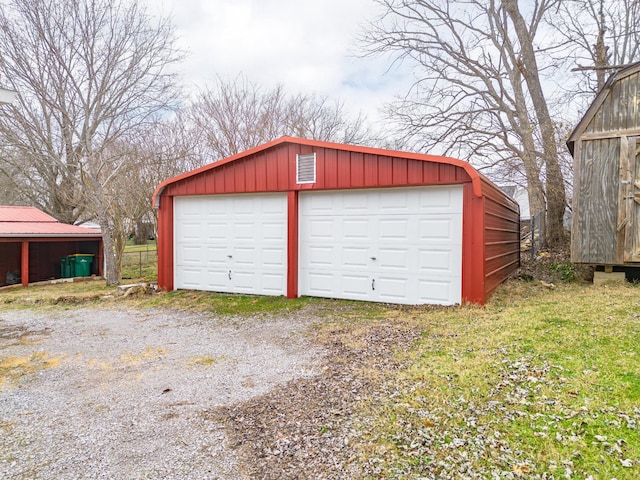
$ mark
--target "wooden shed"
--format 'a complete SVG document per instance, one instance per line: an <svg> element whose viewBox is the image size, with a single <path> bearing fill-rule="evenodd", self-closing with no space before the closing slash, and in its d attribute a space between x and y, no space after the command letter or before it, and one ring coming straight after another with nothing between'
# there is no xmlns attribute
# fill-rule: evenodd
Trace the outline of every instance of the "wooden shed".
<svg viewBox="0 0 640 480"><path fill-rule="evenodd" d="M484 303L491 292L519 265L519 214L517 204L466 162L451 158L285 137L163 182L153 195L158 214L158 285L166 290L189 289L296 297L301 295L406 304L454 304L464 302Z"/></svg>
<svg viewBox="0 0 640 480"><path fill-rule="evenodd" d="M633 267L640 266L640 62L619 70L610 77L568 139L567 145L574 158L574 181L572 211L571 261L577 263L590 264L611 269L615 266Z"/></svg>

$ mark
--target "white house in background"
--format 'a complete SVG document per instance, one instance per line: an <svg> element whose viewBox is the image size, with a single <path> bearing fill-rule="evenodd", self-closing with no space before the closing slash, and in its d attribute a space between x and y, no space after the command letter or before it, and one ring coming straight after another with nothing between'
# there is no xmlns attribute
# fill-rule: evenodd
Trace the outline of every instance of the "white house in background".
<svg viewBox="0 0 640 480"><path fill-rule="evenodd" d="M531 219L528 193L526 188L518 185L512 185L508 186L503 186L499 188L517 202L520 208L520 217L521 221L528 221Z"/></svg>

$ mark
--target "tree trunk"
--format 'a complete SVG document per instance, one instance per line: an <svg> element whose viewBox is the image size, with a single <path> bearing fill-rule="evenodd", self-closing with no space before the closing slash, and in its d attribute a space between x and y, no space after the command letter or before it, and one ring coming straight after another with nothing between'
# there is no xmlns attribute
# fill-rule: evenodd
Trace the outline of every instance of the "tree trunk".
<svg viewBox="0 0 640 480"><path fill-rule="evenodd" d="M117 285L120 283L119 272L117 266L117 262L110 224L106 210L100 202L98 205L98 222L101 228L102 234L104 252L105 266L105 277L107 285Z"/></svg>
<svg viewBox="0 0 640 480"><path fill-rule="evenodd" d="M563 222L566 200L563 175L559 164L554 125L551 118L541 85L536 57L532 41L527 25L518 8L517 0L503 0L502 4L513 23L521 48L521 60L520 67L529 91L541 130L541 138L543 149L543 157L545 168L545 180L547 207L547 219L545 233L545 243L549 246L556 246L562 243L566 238Z"/></svg>

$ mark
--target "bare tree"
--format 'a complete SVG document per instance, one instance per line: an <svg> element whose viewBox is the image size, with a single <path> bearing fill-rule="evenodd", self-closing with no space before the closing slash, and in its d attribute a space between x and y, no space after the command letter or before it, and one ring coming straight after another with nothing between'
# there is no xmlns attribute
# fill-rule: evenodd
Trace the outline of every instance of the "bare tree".
<svg viewBox="0 0 640 480"><path fill-rule="evenodd" d="M291 96L287 95L282 85L266 90L249 81L242 75L231 81L218 80L213 88L202 92L194 103L191 110L191 118L199 139L204 162L220 159L251 148L284 135L288 135L330 141L359 144L366 143L373 138L362 115L353 118L348 115L342 103L330 101L326 98L313 95L303 95Z"/></svg>
<svg viewBox="0 0 640 480"><path fill-rule="evenodd" d="M113 237L117 213L111 208L113 197L118 195L116 179L132 160L116 147L155 121L173 104L177 97L175 76L167 69L181 57L173 48L173 26L165 19L153 17L135 0L9 0L0 7L0 71L7 82L20 93L19 100L10 107L10 114L0 117L0 136L7 164L19 172L24 193L32 202L62 221L71 223L83 218L95 217L102 229L105 254L107 284L113 284L119 281Z"/></svg>
<svg viewBox="0 0 640 480"><path fill-rule="evenodd" d="M576 76L577 82L571 84L571 88L580 95L586 94L589 103L594 94L602 88L609 74L627 64L640 60L640 2L636 0L563 0L555 11L549 12L548 21L554 27L559 38L558 51L555 56L571 69L581 74Z"/></svg>
<svg viewBox="0 0 640 480"><path fill-rule="evenodd" d="M151 222L154 227L154 232L157 236L157 210L152 207L152 196L157 186L165 180L187 171L197 168L203 164L197 132L189 126L188 121L183 112L178 112L175 118L155 125L144 134L132 139L138 161L136 171L130 174L133 180L131 188L135 188L139 204L139 208L135 210L137 215L131 217L134 223Z"/></svg>
<svg viewBox="0 0 640 480"><path fill-rule="evenodd" d="M0 205L19 205L28 204L29 202L21 192L21 186L18 180L18 173L15 167L5 160L0 150Z"/></svg>
<svg viewBox="0 0 640 480"><path fill-rule="evenodd" d="M464 158L493 173L500 171L513 179L521 175L528 188L532 213L546 210L548 214L547 242L551 244L561 241L563 234L562 215L566 206L564 180L557 158L557 141L541 84L536 41L544 13L557 4L558 0L540 0L531 5L526 20L514 0L471 0L460 2L441 0L376 0L385 8L383 16L371 24L363 38L369 54L391 54L396 60L416 67L416 80L410 93L389 108L390 119L398 126L398 131L414 148Z"/></svg>

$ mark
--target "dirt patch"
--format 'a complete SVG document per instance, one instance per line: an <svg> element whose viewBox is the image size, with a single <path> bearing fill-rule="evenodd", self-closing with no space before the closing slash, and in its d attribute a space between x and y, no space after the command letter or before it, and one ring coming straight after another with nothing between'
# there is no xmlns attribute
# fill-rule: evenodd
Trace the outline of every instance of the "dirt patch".
<svg viewBox="0 0 640 480"><path fill-rule="evenodd" d="M349 427L360 401L391 392L378 391L383 379L401 366L394 358L394 354L410 347L420 334L418 330L404 327L397 321L384 321L375 327L354 335L350 329L332 331L325 344L328 353L322 373L313 377L292 381L267 394L244 403L211 410L206 417L224 425L231 448L236 449L241 463L251 478L270 479L331 479L362 478L357 460L357 453L352 447L352 438L359 433Z"/></svg>

